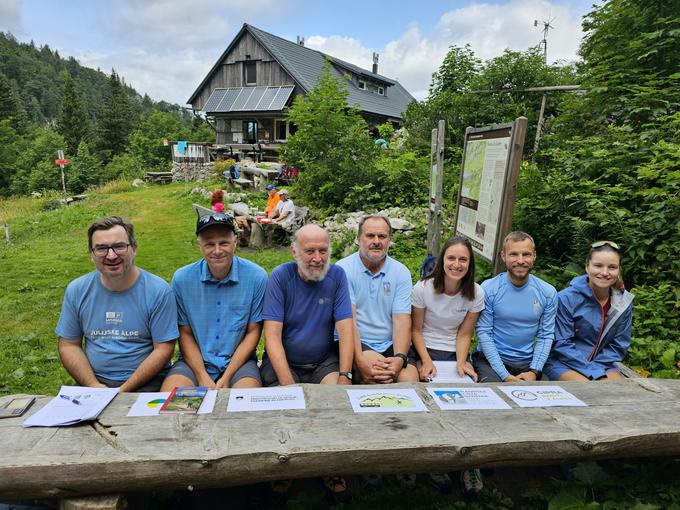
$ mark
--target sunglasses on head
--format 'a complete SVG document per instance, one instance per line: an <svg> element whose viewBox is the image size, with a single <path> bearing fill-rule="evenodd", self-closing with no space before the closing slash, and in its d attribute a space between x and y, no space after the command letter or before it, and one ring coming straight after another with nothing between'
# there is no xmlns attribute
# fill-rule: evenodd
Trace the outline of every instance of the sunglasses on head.
<svg viewBox="0 0 680 510"><path fill-rule="evenodd" d="M212 219L216 221L232 221L231 216L223 213L216 213L212 214L207 214L200 217L199 223L204 224L202 223L207 223Z"/></svg>
<svg viewBox="0 0 680 510"><path fill-rule="evenodd" d="M618 251L622 251L621 250L620 246L616 243L611 241L605 240L600 240L602 241L597 241L591 244L591 248L598 248L604 246L608 246Z"/></svg>

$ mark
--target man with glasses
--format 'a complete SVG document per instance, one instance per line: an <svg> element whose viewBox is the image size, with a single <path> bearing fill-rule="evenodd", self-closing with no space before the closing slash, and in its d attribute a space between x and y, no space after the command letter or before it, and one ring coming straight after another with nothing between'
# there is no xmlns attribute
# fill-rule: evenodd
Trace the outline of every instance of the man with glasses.
<svg viewBox="0 0 680 510"><path fill-rule="evenodd" d="M509 233L504 240L501 256L508 270L481 284L485 294L485 309L481 312L476 329L479 345L474 357L474 367L478 375L478 382L516 382L540 380L554 339L555 321L557 306L557 292L553 286L530 274L536 257L534 240L528 233L518 231Z"/></svg>
<svg viewBox="0 0 680 510"><path fill-rule="evenodd" d="M134 264L137 246L133 225L116 215L94 222L88 229L88 246L96 270L73 281L67 287L56 332L59 337L59 352L63 365L79 385L93 387L119 387L121 391L157 391L160 387L178 336L175 299L169 286L164 280L139 268Z"/></svg>
<svg viewBox="0 0 680 510"><path fill-rule="evenodd" d="M222 213L213 213L199 218L196 227L198 245L202 255L201 259L176 271L171 284L176 296L178 312L180 355L163 384L162 390L168 391L177 386L201 385L211 388L248 387L260 387L261 383L255 352L262 328L262 308L267 279L266 271L257 265L234 255L237 240L233 221L230 216Z"/></svg>

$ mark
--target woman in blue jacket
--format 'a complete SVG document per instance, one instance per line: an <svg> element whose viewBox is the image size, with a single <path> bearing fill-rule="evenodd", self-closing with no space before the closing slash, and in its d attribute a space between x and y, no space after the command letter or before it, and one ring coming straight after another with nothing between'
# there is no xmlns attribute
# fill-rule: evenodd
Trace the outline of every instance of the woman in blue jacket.
<svg viewBox="0 0 680 510"><path fill-rule="evenodd" d="M621 277L621 250L616 243L609 241L599 241L592 244L586 259L586 274L574 278L568 287L558 293L558 305L555 329L555 339L549 359L544 368L544 373L552 380L594 380L623 378L614 363L623 361L629 349L631 336L633 295L624 289Z"/></svg>

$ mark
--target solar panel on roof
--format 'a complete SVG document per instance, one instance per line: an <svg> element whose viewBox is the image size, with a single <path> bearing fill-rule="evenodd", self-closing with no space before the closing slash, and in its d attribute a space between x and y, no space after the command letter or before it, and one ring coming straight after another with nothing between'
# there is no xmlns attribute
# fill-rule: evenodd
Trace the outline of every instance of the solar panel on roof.
<svg viewBox="0 0 680 510"><path fill-rule="evenodd" d="M267 89L267 87L255 87L252 92L252 93L246 102L241 109L243 110L250 111L256 110L259 102L263 95Z"/></svg>
<svg viewBox="0 0 680 510"><path fill-rule="evenodd" d="M229 92L225 89L214 89L204 107L204 111L209 112L216 111L217 106L224 96L225 92Z"/></svg>
<svg viewBox="0 0 680 510"><path fill-rule="evenodd" d="M294 88L293 86L286 86L282 87L278 87L276 94L271 103L268 110L282 110L289 98Z"/></svg>
<svg viewBox="0 0 680 510"><path fill-rule="evenodd" d="M207 113L224 113L236 111L277 111L282 110L292 93L294 86L290 85L288 86L274 87L242 87L226 89L215 89L209 97L203 110Z"/></svg>
<svg viewBox="0 0 680 510"><path fill-rule="evenodd" d="M240 91L240 88L236 89L228 89L220 102L217 107L215 111L220 112L226 112L230 111L232 106L234 102L238 96Z"/></svg>
<svg viewBox="0 0 680 510"><path fill-rule="evenodd" d="M271 110L270 105L276 94L279 88L280 87L267 87L266 91L265 91L255 109L260 110Z"/></svg>

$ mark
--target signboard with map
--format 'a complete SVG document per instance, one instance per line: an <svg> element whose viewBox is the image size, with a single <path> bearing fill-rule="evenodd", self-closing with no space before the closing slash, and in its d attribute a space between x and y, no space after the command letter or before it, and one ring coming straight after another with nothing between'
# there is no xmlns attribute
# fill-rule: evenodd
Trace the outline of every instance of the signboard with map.
<svg viewBox="0 0 680 510"><path fill-rule="evenodd" d="M526 118L519 118L515 122L481 128L468 128L466 131L457 207L456 233L469 239L476 254L491 263L496 263L502 237L510 230L516 183L526 130Z"/></svg>

